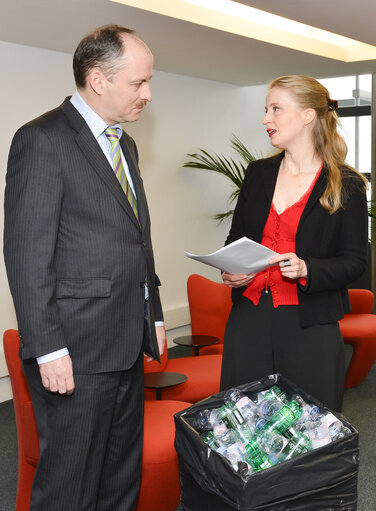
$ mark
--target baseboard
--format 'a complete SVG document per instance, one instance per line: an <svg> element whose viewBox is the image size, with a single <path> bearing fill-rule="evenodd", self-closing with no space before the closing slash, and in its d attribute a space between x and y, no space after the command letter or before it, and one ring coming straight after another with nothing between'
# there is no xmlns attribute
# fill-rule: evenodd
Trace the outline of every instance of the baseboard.
<svg viewBox="0 0 376 511"><path fill-rule="evenodd" d="M164 309L163 314L164 312L164 318L165 326L166 330L169 330L181 327L190 324L190 314L188 305L183 305L185 306L176 307L168 309Z"/></svg>
<svg viewBox="0 0 376 511"><path fill-rule="evenodd" d="M9 400L13 398L10 380L8 376L0 378L0 402L3 402Z"/></svg>

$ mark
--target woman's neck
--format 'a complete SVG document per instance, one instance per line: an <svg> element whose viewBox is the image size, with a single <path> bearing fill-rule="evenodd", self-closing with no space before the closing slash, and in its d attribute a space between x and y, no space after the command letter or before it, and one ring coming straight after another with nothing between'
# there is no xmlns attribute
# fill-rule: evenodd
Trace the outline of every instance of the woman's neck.
<svg viewBox="0 0 376 511"><path fill-rule="evenodd" d="M316 153L312 147L311 150L307 150L307 148L300 148L295 151L285 150L285 154L280 167L283 172L287 172L292 174L297 175L301 173L307 173L316 172L320 167L322 163L322 159Z"/></svg>

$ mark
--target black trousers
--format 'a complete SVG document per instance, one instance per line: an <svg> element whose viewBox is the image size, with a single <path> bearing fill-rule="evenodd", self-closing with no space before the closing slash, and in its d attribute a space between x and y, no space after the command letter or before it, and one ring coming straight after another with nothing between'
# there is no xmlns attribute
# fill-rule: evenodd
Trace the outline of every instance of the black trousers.
<svg viewBox="0 0 376 511"><path fill-rule="evenodd" d="M300 327L298 306L285 306L273 307L271 294L264 291L257 307L245 297L241 297L232 308L225 331L221 381L221 390L223 390L259 379L270 374L280 373L305 391L319 400L331 410L340 411L342 406L344 387L345 366L343 340L337 323L318 325L305 328Z"/></svg>
<svg viewBox="0 0 376 511"><path fill-rule="evenodd" d="M40 458L37 468L32 490L30 511L133 511L136 506L141 476L143 432L143 406L144 402L143 375L143 355L141 354L135 364L127 371L85 375L75 374L75 392L70 396L54 394L45 390L42 386L38 365L34 362L25 362L23 368L29 385L36 417L40 447Z"/></svg>

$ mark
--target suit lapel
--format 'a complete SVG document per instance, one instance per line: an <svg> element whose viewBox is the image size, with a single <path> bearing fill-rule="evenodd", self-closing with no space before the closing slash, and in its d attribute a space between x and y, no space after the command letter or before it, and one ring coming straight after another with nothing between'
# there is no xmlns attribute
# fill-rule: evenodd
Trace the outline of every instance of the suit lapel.
<svg viewBox="0 0 376 511"><path fill-rule="evenodd" d="M73 129L77 132L76 139L77 144L95 172L97 173L128 215L138 228L140 228L139 224L132 208L124 192L121 187L113 170L102 150L92 133L88 125L79 113L70 102L68 97L63 104L62 109L69 121Z"/></svg>

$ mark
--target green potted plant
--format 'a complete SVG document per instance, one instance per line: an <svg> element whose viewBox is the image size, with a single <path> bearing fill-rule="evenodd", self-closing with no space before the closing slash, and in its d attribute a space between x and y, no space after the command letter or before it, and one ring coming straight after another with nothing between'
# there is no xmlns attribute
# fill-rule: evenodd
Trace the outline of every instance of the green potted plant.
<svg viewBox="0 0 376 511"><path fill-rule="evenodd" d="M240 157L240 161L236 162L233 158L228 158L223 155L219 155L216 153L212 153L200 148L198 153L187 154L192 160L185 162L182 167L187 167L199 169L203 169L213 171L223 175L229 179L234 185L234 189L229 198L230 203L234 202L237 198L239 194L241 186L243 182L246 169L249 164L258 158L250 152L234 133L230 139L231 146ZM232 216L234 210L232 209L226 212L217 214L213 217L220 222Z"/></svg>

